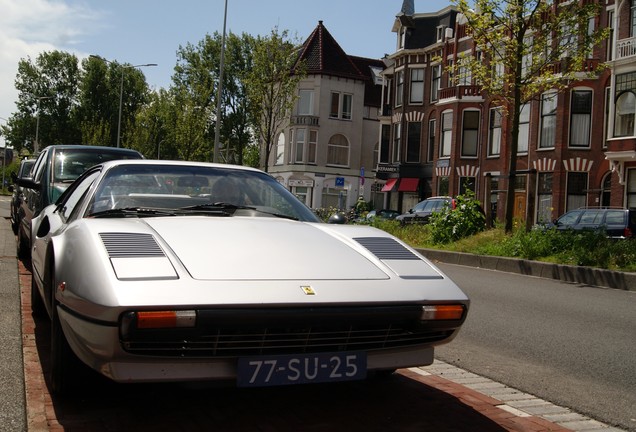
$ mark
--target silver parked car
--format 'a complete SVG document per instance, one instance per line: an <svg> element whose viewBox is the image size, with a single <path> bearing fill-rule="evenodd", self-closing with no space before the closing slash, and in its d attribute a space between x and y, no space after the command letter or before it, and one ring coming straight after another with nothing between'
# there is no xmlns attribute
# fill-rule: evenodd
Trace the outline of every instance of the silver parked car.
<svg viewBox="0 0 636 432"><path fill-rule="evenodd" d="M235 379L238 386L263 386L364 379L370 371L385 371L433 363L434 346L452 341L466 318L470 300L447 276L409 246L383 231L364 225L332 225L320 222L313 212L271 176L259 170L242 167L191 162L132 160L107 162L87 170L57 202L41 211L32 247L34 313L48 313L52 321L51 358L52 391L65 393L77 386L78 364L84 364L119 383Z"/></svg>

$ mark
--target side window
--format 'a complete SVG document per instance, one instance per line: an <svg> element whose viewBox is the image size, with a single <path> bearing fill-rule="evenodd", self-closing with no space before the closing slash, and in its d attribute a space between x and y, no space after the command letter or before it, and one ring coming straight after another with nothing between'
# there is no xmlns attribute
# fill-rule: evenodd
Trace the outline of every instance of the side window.
<svg viewBox="0 0 636 432"><path fill-rule="evenodd" d="M606 216L605 223L608 224L623 224L625 220L625 212L621 210L611 210L607 211Z"/></svg>
<svg viewBox="0 0 636 432"><path fill-rule="evenodd" d="M48 151L44 150L39 156L33 168L33 180L38 182L41 181L44 169L45 162L47 158Z"/></svg>
<svg viewBox="0 0 636 432"><path fill-rule="evenodd" d="M73 185L74 187L68 194L62 203L62 206L60 210L60 215L66 220L76 216L74 210L80 207L78 204L99 174L101 171L94 171L80 181Z"/></svg>

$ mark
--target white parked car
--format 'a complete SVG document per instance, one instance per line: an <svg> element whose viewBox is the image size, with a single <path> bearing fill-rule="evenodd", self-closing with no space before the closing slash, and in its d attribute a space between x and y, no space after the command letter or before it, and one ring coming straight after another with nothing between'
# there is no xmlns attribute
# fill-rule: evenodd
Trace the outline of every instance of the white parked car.
<svg viewBox="0 0 636 432"><path fill-rule="evenodd" d="M243 167L191 162L133 160L108 162L91 168L66 190L60 200L40 213L32 249L34 313L48 313L52 320L51 383L55 392L65 393L77 386L77 365L82 363L119 383L235 379L238 386L263 386L364 379L370 371L386 371L432 363L434 346L451 341L466 318L470 300L451 280L416 251L386 232L367 226L324 224L281 184L265 172Z"/></svg>

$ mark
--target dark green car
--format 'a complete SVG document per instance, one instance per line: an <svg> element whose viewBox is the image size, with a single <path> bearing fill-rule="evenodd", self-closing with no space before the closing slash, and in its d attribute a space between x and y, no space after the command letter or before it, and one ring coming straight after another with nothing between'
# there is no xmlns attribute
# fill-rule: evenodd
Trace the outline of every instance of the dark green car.
<svg viewBox="0 0 636 432"><path fill-rule="evenodd" d="M17 252L20 258L27 258L30 254L30 250L32 226L32 219L37 216L42 209L50 204L55 203L60 196L84 171L93 166L110 160L131 159L143 159L142 155L135 150L120 148L83 145L52 145L45 148L38 156L31 170L31 178L16 178L16 184L23 189L23 196L16 214L19 221L17 228L18 244Z"/></svg>

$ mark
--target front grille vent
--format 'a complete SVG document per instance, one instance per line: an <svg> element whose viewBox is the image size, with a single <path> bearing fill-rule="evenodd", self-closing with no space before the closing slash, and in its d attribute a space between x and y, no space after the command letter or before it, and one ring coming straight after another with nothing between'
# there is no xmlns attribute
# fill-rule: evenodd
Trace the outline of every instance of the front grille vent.
<svg viewBox="0 0 636 432"><path fill-rule="evenodd" d="M387 237L360 237L353 239L356 241L382 260L422 260L420 258L394 239Z"/></svg>
<svg viewBox="0 0 636 432"><path fill-rule="evenodd" d="M110 258L134 258L157 257L162 257L166 255L157 243L155 239L151 234L139 233L100 233L100 236Z"/></svg>
<svg viewBox="0 0 636 432"><path fill-rule="evenodd" d="M144 334L140 332L127 340L122 341L123 347L126 351L140 355L191 357L220 357L262 355L278 355L304 353L333 352L364 350L383 350L433 344L444 340L452 335L452 330L445 329L431 330L416 330L398 326L355 325L340 327L323 326L318 325L310 327L272 327L250 328L211 328L204 331L149 332Z"/></svg>

